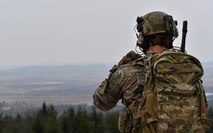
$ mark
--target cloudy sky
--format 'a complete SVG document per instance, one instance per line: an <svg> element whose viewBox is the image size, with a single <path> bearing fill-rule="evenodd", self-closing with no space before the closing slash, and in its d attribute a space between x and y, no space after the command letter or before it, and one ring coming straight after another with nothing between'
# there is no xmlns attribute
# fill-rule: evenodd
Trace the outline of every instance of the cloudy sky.
<svg viewBox="0 0 213 133"><path fill-rule="evenodd" d="M213 25L213 1L211 0L130 0L47 0L0 0L0 66L14 65L17 66L29 65L62 64L109 63L116 63L127 52L135 49L136 36L133 29L136 23L136 16L142 16L149 12L158 10L163 11L173 16L179 23L178 28L181 34L174 44L180 47L182 26L182 21L188 20L188 25L187 44L186 48L189 53L195 56L203 62L213 61L213 43Z"/></svg>

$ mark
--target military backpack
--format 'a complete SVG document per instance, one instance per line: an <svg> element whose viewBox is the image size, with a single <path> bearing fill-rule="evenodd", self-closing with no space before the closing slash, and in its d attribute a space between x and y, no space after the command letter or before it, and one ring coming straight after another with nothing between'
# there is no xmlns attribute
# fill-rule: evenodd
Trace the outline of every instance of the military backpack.
<svg viewBox="0 0 213 133"><path fill-rule="evenodd" d="M145 83L143 92L142 97L139 101L139 105L136 111L133 111L132 117L133 117L134 126L132 132L153 133L204 133L206 129L207 125L207 104L204 89L203 89L201 77L203 76L203 69L199 60L192 56L175 50L165 50L160 53L156 54L148 54L145 60Z"/></svg>

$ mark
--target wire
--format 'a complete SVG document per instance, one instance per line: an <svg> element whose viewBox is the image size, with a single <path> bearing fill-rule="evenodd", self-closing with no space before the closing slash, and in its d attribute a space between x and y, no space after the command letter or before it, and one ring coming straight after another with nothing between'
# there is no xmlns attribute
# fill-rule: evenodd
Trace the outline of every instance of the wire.
<svg viewBox="0 0 213 133"><path fill-rule="evenodd" d="M144 55L143 49L141 47L137 46L135 46L135 51L140 55ZM139 49L139 50L138 51L138 49Z"/></svg>
<svg viewBox="0 0 213 133"><path fill-rule="evenodd" d="M137 39L139 38L138 31L137 33L136 28L137 24L136 26L135 24L134 29Z"/></svg>
<svg viewBox="0 0 213 133"><path fill-rule="evenodd" d="M181 51L181 48L178 46L173 46L173 50ZM187 53L186 49L184 52L185 53Z"/></svg>

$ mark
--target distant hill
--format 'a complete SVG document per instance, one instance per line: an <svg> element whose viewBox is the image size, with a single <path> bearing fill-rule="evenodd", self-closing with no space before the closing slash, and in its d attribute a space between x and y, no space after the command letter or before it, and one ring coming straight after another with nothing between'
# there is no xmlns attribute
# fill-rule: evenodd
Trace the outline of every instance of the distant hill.
<svg viewBox="0 0 213 133"><path fill-rule="evenodd" d="M210 106L212 106L213 108L213 62L207 62L209 63L204 63L202 64L204 69L203 84L206 94L209 105Z"/></svg>
<svg viewBox="0 0 213 133"><path fill-rule="evenodd" d="M35 104L41 105L45 100L47 103L60 104L81 104L83 103L92 104L92 96L95 90L102 81L108 76L109 72L113 65L55 65L50 65L44 66L30 66L11 69L4 69L0 71L0 101L14 102L16 101L20 102L23 101ZM205 90L206 90L208 100L213 100L213 63L203 63L205 74L203 78Z"/></svg>
<svg viewBox="0 0 213 133"><path fill-rule="evenodd" d="M203 79L204 83L204 86L213 86L213 62L209 62L211 63L203 63L204 73Z"/></svg>
<svg viewBox="0 0 213 133"><path fill-rule="evenodd" d="M60 104L60 102L68 104L77 103L84 103L91 102L92 98L92 94L97 87L100 82L108 75L109 69L113 66L107 65L64 65L60 66L31 66L12 69L8 70L0 71L0 101L27 101L39 104L44 101L52 103L56 103Z"/></svg>

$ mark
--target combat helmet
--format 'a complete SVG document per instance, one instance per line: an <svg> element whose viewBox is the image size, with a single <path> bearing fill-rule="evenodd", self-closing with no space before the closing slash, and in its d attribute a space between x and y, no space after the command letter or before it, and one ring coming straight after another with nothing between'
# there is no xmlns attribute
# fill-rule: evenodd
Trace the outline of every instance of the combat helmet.
<svg viewBox="0 0 213 133"><path fill-rule="evenodd" d="M145 52L150 45L159 44L165 45L166 48L172 48L173 46L172 44L174 39L178 37L178 31L176 25L177 27L177 21L174 21L172 16L160 11L153 11L155 12L151 12L143 16L139 17L137 17L137 23L136 27L139 34L138 37L137 46L141 47Z"/></svg>

